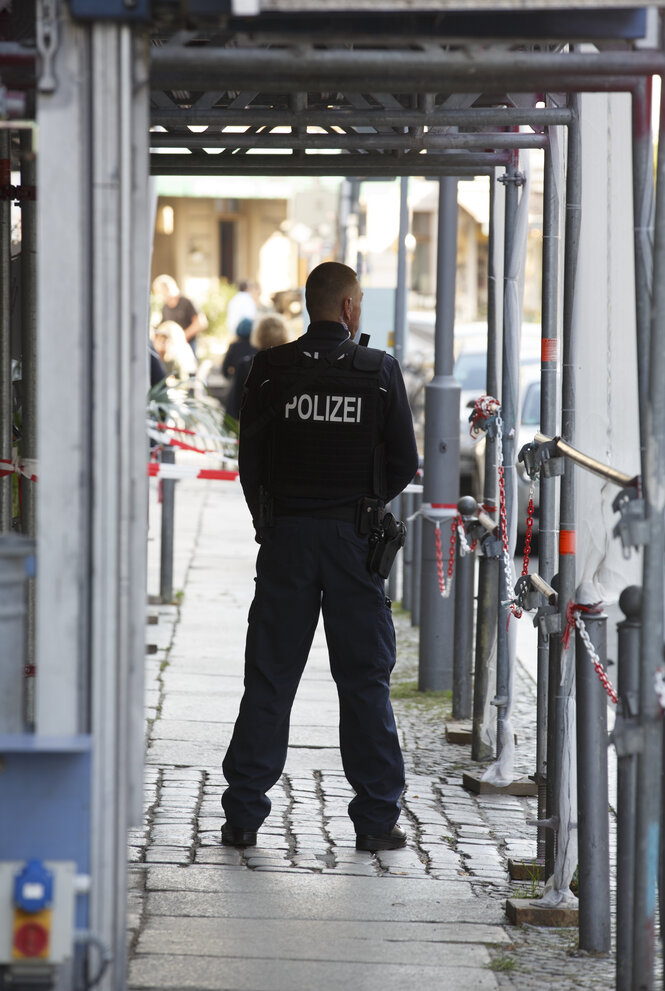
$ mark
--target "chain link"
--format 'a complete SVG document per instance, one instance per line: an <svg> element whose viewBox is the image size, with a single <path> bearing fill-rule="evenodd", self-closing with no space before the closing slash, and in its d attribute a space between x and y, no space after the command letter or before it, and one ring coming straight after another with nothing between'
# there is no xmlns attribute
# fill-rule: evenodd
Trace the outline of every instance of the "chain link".
<svg viewBox="0 0 665 991"><path fill-rule="evenodd" d="M665 669L660 667L655 671L654 678L654 690L658 699L661 712L665 712Z"/></svg>
<svg viewBox="0 0 665 991"><path fill-rule="evenodd" d="M521 575L526 577L529 568L535 507L534 508L535 485L535 479L530 480L529 494L526 523L526 532L524 544L523 564Z"/></svg>
<svg viewBox="0 0 665 991"><path fill-rule="evenodd" d="M514 618L521 618L522 610L516 602L512 576L512 565L509 548L505 485L505 478L503 462L503 423L500 413L496 413L496 442L499 488L499 504L500 526L503 554L503 566L506 590L506 598L505 602Z"/></svg>
<svg viewBox="0 0 665 991"><path fill-rule="evenodd" d="M452 581L454 569L456 543L458 528L458 521L461 521L461 517L458 513L452 520L451 527L447 573L447 582L444 577L442 544L440 526L440 521L436 519L434 528L435 538L436 558L438 583L441 597L446 599L450 596L452 588Z"/></svg>
<svg viewBox="0 0 665 991"><path fill-rule="evenodd" d="M618 695L609 678L592 643L581 615L579 611L573 607L574 622L586 649L586 651L592 663L602 685L611 701L616 705L618 701Z"/></svg>

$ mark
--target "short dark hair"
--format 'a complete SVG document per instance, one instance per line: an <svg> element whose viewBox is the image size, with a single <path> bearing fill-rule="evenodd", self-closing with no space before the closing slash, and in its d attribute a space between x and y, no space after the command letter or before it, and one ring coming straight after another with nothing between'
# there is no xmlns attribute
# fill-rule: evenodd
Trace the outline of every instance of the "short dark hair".
<svg viewBox="0 0 665 991"><path fill-rule="evenodd" d="M337 307L344 298L354 293L359 285L356 272L348 266L337 262L324 262L312 270L306 282L305 289L305 304L310 315Z"/></svg>

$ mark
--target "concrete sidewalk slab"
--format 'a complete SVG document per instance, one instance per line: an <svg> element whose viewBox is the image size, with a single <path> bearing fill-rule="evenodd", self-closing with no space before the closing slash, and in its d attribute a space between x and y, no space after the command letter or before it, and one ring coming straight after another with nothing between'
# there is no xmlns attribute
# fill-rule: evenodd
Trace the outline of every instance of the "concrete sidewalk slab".
<svg viewBox="0 0 665 991"><path fill-rule="evenodd" d="M188 989L199 991L333 991L348 987L358 991L401 991L410 985L417 985L421 991L440 991L444 988L454 991L493 991L499 986L492 971L465 966L449 967L408 964L399 965L347 962L249 959L240 946L241 957L226 956L222 959L212 956L138 956L131 967L132 988L143 991L181 991Z"/></svg>

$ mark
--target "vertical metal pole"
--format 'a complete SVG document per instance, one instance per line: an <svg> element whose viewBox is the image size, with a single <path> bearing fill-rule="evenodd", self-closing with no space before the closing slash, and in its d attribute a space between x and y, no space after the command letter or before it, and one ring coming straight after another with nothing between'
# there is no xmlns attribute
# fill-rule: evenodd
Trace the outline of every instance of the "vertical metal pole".
<svg viewBox="0 0 665 991"><path fill-rule="evenodd" d="M566 193L562 369L562 412L561 433L565 440L574 444L575 408L575 382L572 350L573 320L581 215L581 140L578 116L579 99L576 93L569 97L569 106L576 115L568 130ZM567 604L575 598L575 506L574 465L566 458L561 485L558 588L561 631L566 627ZM558 818L560 778L559 768L565 748L574 748L574 740L568 739L566 732L573 696L574 667L572 662L564 673L561 669L560 634L550 637L550 712L553 717L553 728L557 757L554 786L554 813ZM565 844L559 844L559 834L569 824L557 822L556 852L565 849Z"/></svg>
<svg viewBox="0 0 665 991"><path fill-rule="evenodd" d="M174 545L175 503L175 479L165 478L161 480L162 497L161 536L160 569L160 600L164 603L169 603L173 601L173 567ZM162 453L162 462L168 464L175 464L175 452L173 448L167 446Z"/></svg>
<svg viewBox="0 0 665 991"><path fill-rule="evenodd" d="M406 239L409 224L408 203L408 177L400 177L400 210L397 264L397 275L395 299L394 332L394 355L401 365L407 353L407 287L406 283L407 273L407 264Z"/></svg>
<svg viewBox="0 0 665 991"><path fill-rule="evenodd" d="M607 748L607 696L588 655L584 642L578 630L576 638L577 765L577 776L579 856L579 945L582 950L599 953L609 952L611 940L609 864L609 826ZM589 638L602 664L606 667L607 615L603 613L585 613L583 618Z"/></svg>
<svg viewBox="0 0 665 991"><path fill-rule="evenodd" d="M424 502L444 511L444 524L456 510L459 484L459 425L460 387L452 374L454 359L454 327L457 244L457 180L451 176L439 179L439 198L434 377L426 387L425 414ZM423 519L422 544L421 627L419 665L419 690L448 690L452 688L452 633L454 618L454 591L448 599L443 599L439 593L435 547L434 523Z"/></svg>
<svg viewBox="0 0 665 991"><path fill-rule="evenodd" d="M21 341L22 363L22 460L29 465L37 461L37 281L37 249L36 200L25 198L21 202L21 300L22 330ZM36 590L34 577L28 583L27 647L26 654L26 714L28 726L34 723L35 620ZM22 130L20 134L21 164L21 184L27 189L36 190L36 165L32 130ZM35 483L21 477L22 511L22 532L34 538L36 534L36 518L37 496Z"/></svg>
<svg viewBox="0 0 665 991"><path fill-rule="evenodd" d="M508 303L507 283L509 278L506 270L514 250L516 221L519 198L520 173L516 164L506 170L505 181L504 279L504 292L501 414L503 422L503 461L505 485L506 515L509 522L512 518L512 508L515 498L515 443L516 413L519 383L519 326ZM510 663L508 637L508 608L500 606L498 610L496 687L495 703L497 711L497 757L501 754L505 742L507 709L510 693ZM508 586L502 569L499 587L500 600L512 598L513 589Z"/></svg>
<svg viewBox="0 0 665 991"><path fill-rule="evenodd" d="M564 725L561 692L561 633L550 633L549 640L548 695L547 728L548 732L547 747L546 817L553 827L545 830L545 877L551 877L554 871L556 857L561 761L564 743L563 731ZM552 577L551 584L557 590L559 585L558 573Z"/></svg>
<svg viewBox="0 0 665 991"><path fill-rule="evenodd" d="M17 734L24 731L23 704L26 603L26 580L28 559L34 554L34 540L19 534L0 535L0 641L3 653L3 662L0 666L0 734Z"/></svg>
<svg viewBox="0 0 665 991"><path fill-rule="evenodd" d="M410 523L407 527L407 536L402 555L402 606L406 611L410 611L412 606L412 574L414 543ZM414 493L404 491L401 495L401 518L406 519L413 515L414 499Z"/></svg>
<svg viewBox="0 0 665 991"><path fill-rule="evenodd" d="M557 429L557 371L559 355L559 263L560 241L560 186L561 175L559 159L554 160L551 144L544 151L543 234L542 263L542 328L540 417L541 431L548 436L555 436ZM536 740L536 779L538 787L538 819L543 820L549 815L547 780L549 774L553 772L556 755L553 736L549 734L550 724L548 709L550 639L539 623L537 642L537 717ZM556 479L541 473L539 484L540 497L539 518L539 573L550 584L556 569ZM550 867L553 867L553 831L538 830L538 859L548 861L548 845L551 851Z"/></svg>
<svg viewBox="0 0 665 991"><path fill-rule="evenodd" d="M498 615L500 565L496 541L484 545L478 567L478 601L477 608L471 757L475 761L483 761L492 756L492 750L488 740L482 736L486 700L489 689L489 670L491 658L496 646ZM488 339L486 393L497 398L499 386L501 327L500 311L497 304L499 286L496 257L501 242L496 235L496 178L490 177L490 212L488 246ZM496 439L487 432L486 436L483 509L493 519L497 519L497 480Z"/></svg>
<svg viewBox="0 0 665 991"><path fill-rule="evenodd" d="M12 456L12 403L10 299L11 224L10 219L11 203L9 199L1 199L0 204L0 398L0 461L10 461ZM6 533L12 528L12 501L13 481L11 473L0 478L0 533ZM0 185L6 187L11 184L10 131L2 129L0 133Z"/></svg>
<svg viewBox="0 0 665 991"><path fill-rule="evenodd" d="M463 552L461 542L458 538L456 551L455 578L454 660L453 681L452 715L454 719L465 720L471 718L472 704L473 632L474 610L475 551ZM458 508L465 523L473 516L478 508L474 497L466 496L459 499Z"/></svg>
<svg viewBox="0 0 665 991"><path fill-rule="evenodd" d="M420 626L421 604L422 533L422 517L418 514L412 524L412 551L413 555L412 568L412 593L411 626ZM414 512L418 512L422 505L422 493L414 493Z"/></svg>
<svg viewBox="0 0 665 991"><path fill-rule="evenodd" d="M641 589L637 586L630 586L621 593L619 604L626 618L618 626L618 683L619 705L615 730L617 749L617 879L616 930L616 991L631 991L632 986L634 878L635 862L635 817L637 797L637 758L631 747L621 745L620 729L628 728L637 715L637 703L639 692L640 619L642 602Z"/></svg>
<svg viewBox="0 0 665 991"><path fill-rule="evenodd" d="M643 738L642 750L638 758L638 798L636 820L633 988L650 990L654 985L655 924L659 847L662 753L662 715L653 686L656 671L662 663L663 628L663 562L665 555L665 521L663 513L663 479L665 471L665 143L659 139L656 190L656 207L648 391L644 483L645 509L649 538L644 548L639 717ZM665 100L661 100L659 136L665 135Z"/></svg>
<svg viewBox="0 0 665 991"><path fill-rule="evenodd" d="M635 285L637 359L638 377L638 399L642 472L644 476L644 456L646 440L650 326L653 264L654 209L653 150L651 127L651 78L637 80L632 92L632 140Z"/></svg>

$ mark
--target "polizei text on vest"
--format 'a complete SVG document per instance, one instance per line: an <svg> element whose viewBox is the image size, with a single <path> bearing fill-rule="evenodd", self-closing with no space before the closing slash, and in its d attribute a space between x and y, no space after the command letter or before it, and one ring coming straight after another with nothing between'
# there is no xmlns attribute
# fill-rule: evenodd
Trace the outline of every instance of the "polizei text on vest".
<svg viewBox="0 0 665 991"><path fill-rule="evenodd" d="M360 396L311 395L303 394L288 401L284 408L284 419L290 419L309 420L336 423L359 423L361 419L362 400Z"/></svg>

